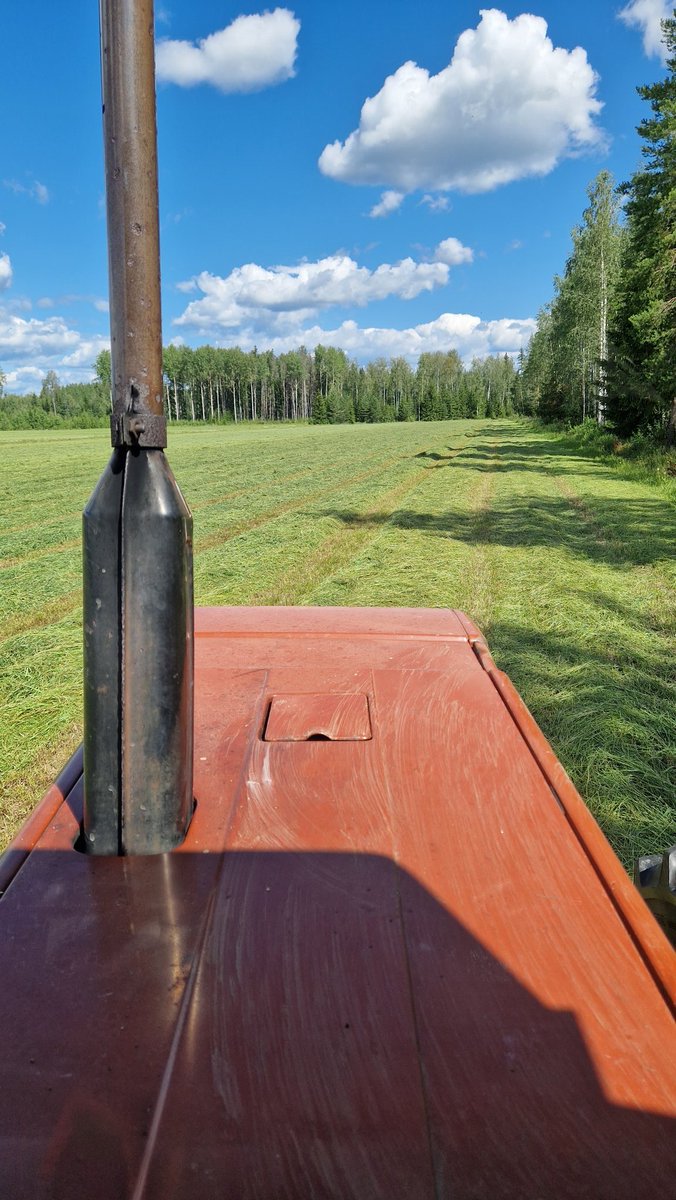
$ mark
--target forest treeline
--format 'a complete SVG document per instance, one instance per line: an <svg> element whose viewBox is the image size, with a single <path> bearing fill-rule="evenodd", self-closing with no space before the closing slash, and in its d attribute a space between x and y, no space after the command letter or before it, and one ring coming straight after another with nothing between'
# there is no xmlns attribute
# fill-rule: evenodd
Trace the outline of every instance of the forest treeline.
<svg viewBox="0 0 676 1200"><path fill-rule="evenodd" d="M322 423L430 420L527 414L576 424L592 418L626 436L638 431L664 435L670 444L676 437L676 15L662 23L668 55L666 78L638 90L651 109L638 128L643 150L643 166L617 189L609 172L603 170L590 186L581 224L572 231L572 249L562 275L555 278L553 299L539 312L535 335L516 360L507 355L493 355L464 366L456 350L420 354L415 371L404 357L358 364L337 348L318 345L312 353L303 347L285 354L234 348L167 346L163 352L165 410L171 421L310 421ZM0 370L0 429L105 424L110 410L110 353L98 355L94 383L62 385L53 371L47 373L39 395L3 396Z"/></svg>
<svg viewBox="0 0 676 1200"><path fill-rule="evenodd" d="M601 172L588 190L588 203L580 226L573 231L571 253L562 276L555 278L553 300L538 315L538 325L522 366L522 386L527 406L545 418L562 419L574 425L590 416L610 425L623 437L639 431L662 435L670 445L676 437L676 14L661 24L668 57L666 79L637 90L652 110L637 127L642 142L643 166L615 190L610 173Z"/></svg>
<svg viewBox="0 0 676 1200"><path fill-rule="evenodd" d="M522 411L518 367L509 355L491 356L474 362L466 369L456 351L421 354L415 372L403 357L386 360L382 357L362 367L338 348L317 346L312 354L303 348L284 354L202 346L197 348L169 345L163 352L165 410L170 421L310 421L318 423L371 422L502 416ZM61 385L54 371L47 373L39 395L0 397L0 428L48 427L62 424L91 425L106 423L110 408L111 352L102 351L95 362L95 383Z"/></svg>

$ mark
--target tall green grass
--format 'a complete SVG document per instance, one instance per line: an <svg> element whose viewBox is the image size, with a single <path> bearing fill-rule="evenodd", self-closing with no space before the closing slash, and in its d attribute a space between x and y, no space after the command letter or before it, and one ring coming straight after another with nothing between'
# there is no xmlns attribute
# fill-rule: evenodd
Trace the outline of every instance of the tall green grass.
<svg viewBox="0 0 676 1200"><path fill-rule="evenodd" d="M648 433L637 433L624 441L604 426L599 426L596 421L589 419L568 432L566 440L572 447L592 454L615 468L626 477L657 486L669 500L676 502L676 446L666 447L661 432L659 436Z"/></svg>

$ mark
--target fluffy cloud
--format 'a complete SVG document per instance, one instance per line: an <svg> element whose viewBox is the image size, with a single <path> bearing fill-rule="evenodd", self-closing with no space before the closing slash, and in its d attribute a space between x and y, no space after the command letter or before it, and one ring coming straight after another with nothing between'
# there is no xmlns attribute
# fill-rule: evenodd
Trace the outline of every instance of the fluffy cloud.
<svg viewBox="0 0 676 1200"><path fill-rule="evenodd" d="M463 245L456 237L450 237L440 242L435 251L435 261L444 263L450 267L466 263L471 263L474 257L472 249Z"/></svg>
<svg viewBox="0 0 676 1200"><path fill-rule="evenodd" d="M326 328L316 325L309 327L298 326L280 335L265 338L264 345L276 353L283 353L303 345L312 350L319 343L340 348L353 357L364 362L379 356L390 357L403 356L413 364L422 352L447 352L455 348L467 365L474 358L496 353L515 355L527 344L536 328L536 320L531 318L520 319L504 318L486 322L476 315L444 313L433 321L402 329L382 327L362 327L351 319L334 328ZM260 331L245 329L218 341L221 346L238 346L244 350L263 346Z"/></svg>
<svg viewBox="0 0 676 1200"><path fill-rule="evenodd" d="M5 252L0 255L0 291L7 289L11 286L13 275L10 257Z"/></svg>
<svg viewBox="0 0 676 1200"><path fill-rule="evenodd" d="M61 316L53 316L43 319L20 317L10 306L0 307L0 360L6 372L8 389L21 392L38 388L42 379L48 370L55 369L63 383L93 378L92 365L99 351L109 346L109 339L103 336L84 337L81 333L67 324Z"/></svg>
<svg viewBox="0 0 676 1200"><path fill-rule="evenodd" d="M207 83L224 92L241 92L252 91L283 82L293 76L300 22L289 9L278 8L271 12L238 17L227 27L193 43L179 40L159 40L156 50L157 79L187 87Z"/></svg>
<svg viewBox="0 0 676 1200"><path fill-rule="evenodd" d="M93 377L92 365L100 352L110 347L110 338L102 335L85 338L78 335L79 339L77 347L68 354L64 355L61 360L62 369L67 372L75 368L87 371ZM82 378L81 373L74 378Z"/></svg>
<svg viewBox="0 0 676 1200"><path fill-rule="evenodd" d="M278 266L267 270L252 263L237 269L224 279L206 272L181 285L183 291L200 289L201 297L192 301L174 324L192 335L207 337L220 346L238 346L245 350L263 346L281 354L302 344L312 349L319 343L339 347L362 361L381 355L391 357L402 355L412 362L423 352L457 350L465 361L492 353L516 354L529 340L537 326L533 318L484 321L477 315L444 313L432 321L402 329L361 325L350 319L333 328L310 323L310 319L331 306L362 305L392 296L407 300L448 282L451 267L473 261L473 251L454 236L440 242L427 262L417 262L410 258L396 264L384 264L372 270L360 266L348 255L338 255L292 267Z"/></svg>
<svg viewBox="0 0 676 1200"><path fill-rule="evenodd" d="M30 391L39 391L45 372L33 364L14 368L5 372L5 386L7 391L17 394L23 394Z"/></svg>
<svg viewBox="0 0 676 1200"><path fill-rule="evenodd" d="M643 44L646 55L660 58L662 63L666 63L666 48L662 38L661 21L671 16L673 7L670 0L632 0L618 14L619 19L629 27L637 28L641 31L643 38Z"/></svg>
<svg viewBox="0 0 676 1200"><path fill-rule="evenodd" d="M20 317L8 310L0 310L0 362L16 358L60 355L71 351L79 345L80 337L77 331L67 326L63 318L57 316L43 320L33 318L27 319Z"/></svg>
<svg viewBox="0 0 676 1200"><path fill-rule="evenodd" d="M373 270L359 266L349 255L333 255L315 262L302 262L295 266L276 266L268 269L252 263L237 268L224 278L205 272L178 286L182 291L201 290L202 297L191 302L174 324L192 329L206 336L231 328L252 327L280 333L330 307L356 305L361 306L393 296L407 300L448 283L450 265L471 260L471 253L452 237L439 245L437 261L417 262L409 257L396 264L382 264Z"/></svg>
<svg viewBox="0 0 676 1200"><path fill-rule="evenodd" d="M458 39L450 65L434 76L411 61L404 63L362 107L360 126L345 139L326 146L318 162L323 174L354 184L389 185L406 192L422 189L482 192L523 177L548 174L562 157L604 144L604 136L594 121L602 106L595 96L597 78L582 47L569 51L552 46L544 19L525 13L510 21L501 10L483 10L478 28L465 30Z"/></svg>
<svg viewBox="0 0 676 1200"><path fill-rule="evenodd" d="M392 190L389 190L382 193L381 199L371 210L369 214L370 218L377 218L389 215L400 207L404 199L404 193Z"/></svg>

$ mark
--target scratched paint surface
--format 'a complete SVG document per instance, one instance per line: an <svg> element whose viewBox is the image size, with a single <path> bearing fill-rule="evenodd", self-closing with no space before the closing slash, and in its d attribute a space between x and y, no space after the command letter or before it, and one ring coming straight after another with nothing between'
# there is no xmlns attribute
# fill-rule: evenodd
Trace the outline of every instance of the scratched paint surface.
<svg viewBox="0 0 676 1200"><path fill-rule="evenodd" d="M104 1198L351 1198L355 1200L580 1197L600 1200L668 1193L676 1163L676 1084L666 1065L676 1050L673 1020L641 954L517 727L472 649L464 624L449 612L278 610L210 610L198 617L196 809L188 840L178 853L147 860L89 860L70 848L77 833L77 787L0 901L0 1013L8 1049L0 1100L0 1191L17 1199L94 1195ZM325 715L327 695L365 697L373 736L357 741L264 741L271 697L305 697L295 711L302 727L317 695Z"/></svg>

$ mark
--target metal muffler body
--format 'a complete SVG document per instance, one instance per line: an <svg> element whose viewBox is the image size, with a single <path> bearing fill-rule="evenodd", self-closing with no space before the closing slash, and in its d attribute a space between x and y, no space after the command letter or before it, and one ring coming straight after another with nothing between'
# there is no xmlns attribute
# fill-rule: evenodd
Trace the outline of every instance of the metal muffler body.
<svg viewBox="0 0 676 1200"><path fill-rule="evenodd" d="M144 854L168 851L183 839L192 812L193 649L192 518L165 458L166 428L162 396L162 362L154 63L153 0L101 0L101 44L110 285L113 404L111 427L114 452L83 513L84 595L84 780L85 784L84 845L91 854Z"/></svg>

